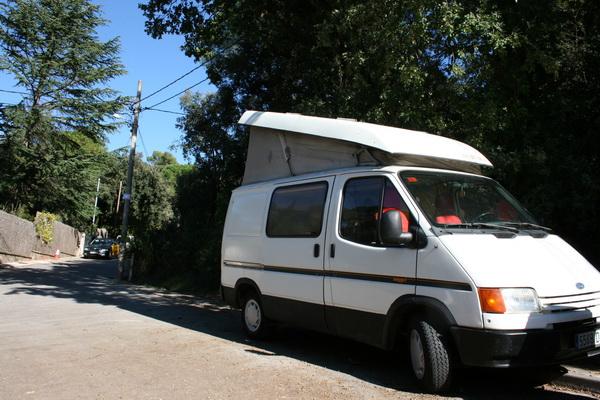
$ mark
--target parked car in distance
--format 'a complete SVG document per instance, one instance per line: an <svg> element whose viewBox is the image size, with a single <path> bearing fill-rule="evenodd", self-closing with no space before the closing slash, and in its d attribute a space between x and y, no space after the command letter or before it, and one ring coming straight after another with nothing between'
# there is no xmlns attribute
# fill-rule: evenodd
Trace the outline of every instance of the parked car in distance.
<svg viewBox="0 0 600 400"><path fill-rule="evenodd" d="M88 246L84 247L83 256L85 258L99 257L106 258L110 258L114 256L118 256L119 250L119 245L114 239L106 238L98 238L91 241Z"/></svg>

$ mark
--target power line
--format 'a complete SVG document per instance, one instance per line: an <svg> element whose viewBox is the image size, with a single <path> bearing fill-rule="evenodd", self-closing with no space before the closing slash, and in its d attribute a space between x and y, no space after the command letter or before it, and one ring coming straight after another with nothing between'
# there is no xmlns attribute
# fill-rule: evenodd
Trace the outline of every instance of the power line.
<svg viewBox="0 0 600 400"><path fill-rule="evenodd" d="M149 154L145 145L141 129L139 128L138 127L138 131L142 144L143 148L145 152L145 156L148 157Z"/></svg>
<svg viewBox="0 0 600 400"><path fill-rule="evenodd" d="M179 81L205 65L210 60L206 60L206 61L197 66L174 80L155 91L141 99L140 102L145 100L151 97L165 89L171 86L175 83Z"/></svg>
<svg viewBox="0 0 600 400"><path fill-rule="evenodd" d="M170 82L155 91L144 97L139 100L139 103L157 94L167 88L171 86L185 77L189 75L204 66L213 59L214 59L215 55L211 57L206 59L202 63ZM232 48L236 43L235 42L221 51L224 52ZM135 105L137 101L132 104Z"/></svg>
<svg viewBox="0 0 600 400"><path fill-rule="evenodd" d="M195 87L208 80L209 79L208 77L188 87L187 88L164 100L152 105L148 107L143 107L143 111L150 109L151 109L168 101L171 100L176 97Z"/></svg>
<svg viewBox="0 0 600 400"><path fill-rule="evenodd" d="M18 91L9 90L1 89L0 88L0 92L2 92L16 94L28 95L30 93Z"/></svg>
<svg viewBox="0 0 600 400"><path fill-rule="evenodd" d="M186 115L185 113L168 110L159 109L151 108L146 108L143 110L150 111L155 111L160 112L173 114L180 115Z"/></svg>

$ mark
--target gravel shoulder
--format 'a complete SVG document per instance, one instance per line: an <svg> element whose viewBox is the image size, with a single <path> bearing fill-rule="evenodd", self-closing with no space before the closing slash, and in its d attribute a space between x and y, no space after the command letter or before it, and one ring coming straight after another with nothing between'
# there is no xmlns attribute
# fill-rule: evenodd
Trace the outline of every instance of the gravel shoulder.
<svg viewBox="0 0 600 400"><path fill-rule="evenodd" d="M270 342L248 341L242 334L239 324L239 313L226 307L217 299L210 297L201 298L162 291L152 288L115 282L116 261L69 260L35 265L0 266L0 399L181 399L192 398L215 399L432 399L441 397L421 394L412 379L405 357L329 336L290 328L281 328ZM472 376L467 370L452 398L584 399L592 396L551 385L524 392L494 374L478 373Z"/></svg>

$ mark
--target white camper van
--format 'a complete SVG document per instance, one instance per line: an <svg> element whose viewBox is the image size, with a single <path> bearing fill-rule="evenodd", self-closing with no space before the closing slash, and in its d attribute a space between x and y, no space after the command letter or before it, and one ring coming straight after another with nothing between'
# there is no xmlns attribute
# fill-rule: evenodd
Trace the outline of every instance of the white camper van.
<svg viewBox="0 0 600 400"><path fill-rule="evenodd" d="M242 309L242 327L250 337L263 337L271 322L278 321L343 336L386 349L408 348L415 377L429 391L439 391L447 388L455 366L524 367L551 365L600 353L600 274L575 250L548 228L538 225L528 211L497 182L481 175L481 166L491 167L491 163L473 147L450 139L425 133L340 119L326 119L293 114L247 111L238 122L251 128L244 182L231 196L223 237L221 279L223 296L229 304Z"/></svg>

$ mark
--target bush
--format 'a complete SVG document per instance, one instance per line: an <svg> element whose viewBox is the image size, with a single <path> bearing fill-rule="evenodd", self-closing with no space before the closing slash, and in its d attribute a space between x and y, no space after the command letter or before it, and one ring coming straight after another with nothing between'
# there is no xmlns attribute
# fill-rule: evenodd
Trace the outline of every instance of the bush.
<svg viewBox="0 0 600 400"><path fill-rule="evenodd" d="M35 218L34 223L36 234L42 241L44 244L48 244L52 242L54 237L54 222L58 221L58 217L54 214L47 212L38 212Z"/></svg>

